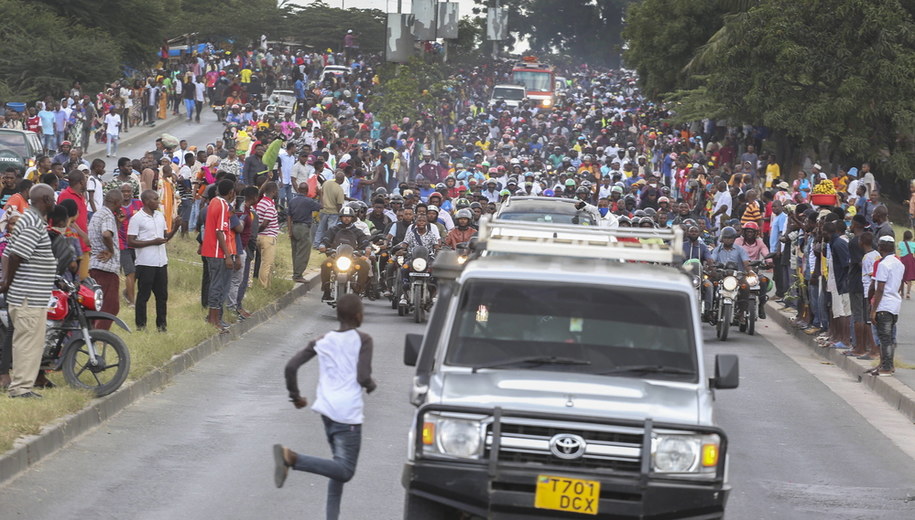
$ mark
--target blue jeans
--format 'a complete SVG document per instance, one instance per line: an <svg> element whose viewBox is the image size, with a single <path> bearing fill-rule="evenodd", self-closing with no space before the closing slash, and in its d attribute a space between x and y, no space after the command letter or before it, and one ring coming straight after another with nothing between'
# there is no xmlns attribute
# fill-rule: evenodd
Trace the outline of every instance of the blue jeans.
<svg viewBox="0 0 915 520"><path fill-rule="evenodd" d="M336 224L338 220L338 214L329 214L321 213L319 222L316 231L313 243L315 249L319 247L322 239L328 229Z"/></svg>
<svg viewBox="0 0 915 520"><path fill-rule="evenodd" d="M886 311L880 311L876 313L876 322L874 325L878 335L880 350L880 362L879 366L881 370L894 370L894 356L896 344L896 324L899 316Z"/></svg>
<svg viewBox="0 0 915 520"><path fill-rule="evenodd" d="M48 134L42 133L42 144L44 148L47 152L51 152L57 149L56 138L55 134Z"/></svg>
<svg viewBox="0 0 915 520"><path fill-rule="evenodd" d="M225 301L226 301L230 283L231 272L225 265L226 260L223 258L206 257L208 269L209 281L208 288L207 305L209 309L217 309L222 310Z"/></svg>
<svg viewBox="0 0 915 520"><path fill-rule="evenodd" d="M279 194L279 200L283 207L288 207L289 200L292 198L293 190L291 184L280 183Z"/></svg>
<svg viewBox="0 0 915 520"><path fill-rule="evenodd" d="M329 477L326 511L326 520L337 520L339 516L343 487L354 475L361 445L361 424L351 425L336 422L323 415L322 417L328 442L332 451L333 460L298 454L293 469Z"/></svg>
<svg viewBox="0 0 915 520"><path fill-rule="evenodd" d="M187 114L187 120L190 121L192 120L194 113L196 104L194 99L186 99L185 97L184 101L185 107Z"/></svg>
<svg viewBox="0 0 915 520"><path fill-rule="evenodd" d="M118 146L119 136L115 136L111 134L107 134L106 156L117 155L117 150Z"/></svg>

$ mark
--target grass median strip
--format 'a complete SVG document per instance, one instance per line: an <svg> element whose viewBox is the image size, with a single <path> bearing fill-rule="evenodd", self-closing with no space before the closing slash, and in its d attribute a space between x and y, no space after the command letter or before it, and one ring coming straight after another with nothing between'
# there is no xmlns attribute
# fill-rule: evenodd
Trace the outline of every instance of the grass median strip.
<svg viewBox="0 0 915 520"><path fill-rule="evenodd" d="M131 354L130 382L136 380L153 370L163 366L174 356L192 347L215 333L215 329L204 322L205 311L201 305L200 289L202 276L202 263L197 251L197 242L190 237L185 239L175 239L168 245L169 265L168 333L158 333L153 326L148 331L127 333L114 325L111 330L125 339ZM39 391L45 399L10 399L0 396L0 453L4 453L13 447L15 440L23 436L39 434L42 428L55 420L78 411L86 406L93 398L92 393L67 387L60 373L54 372L49 377L59 388ZM244 300L245 308L252 312L262 308L293 288L295 283L291 281L291 246L287 235L279 234L274 275L270 288L265 289L253 278ZM122 299L119 317L134 329L134 312ZM154 299L150 299L147 310L149 323L154 325L155 315ZM316 253L312 256L309 268L317 267L324 256ZM225 320L231 323L235 321L234 313L226 312Z"/></svg>

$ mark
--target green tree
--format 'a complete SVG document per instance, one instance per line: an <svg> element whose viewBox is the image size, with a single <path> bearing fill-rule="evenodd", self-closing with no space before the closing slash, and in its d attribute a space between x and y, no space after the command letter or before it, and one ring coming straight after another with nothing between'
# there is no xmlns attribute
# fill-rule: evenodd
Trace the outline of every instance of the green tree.
<svg viewBox="0 0 915 520"><path fill-rule="evenodd" d="M288 7L280 8L275 0L184 0L171 28L170 36L186 33L198 33L197 41L236 42L243 47L259 40L263 34L279 38L285 37L285 17L289 11Z"/></svg>
<svg viewBox="0 0 915 520"><path fill-rule="evenodd" d="M0 77L5 85L0 88L22 100L48 95L57 96L67 92L74 81L79 81L89 89L101 88L103 83L120 76L121 47L103 30L87 28L77 24L72 24L58 16L42 5L15 0L0 0L0 34L4 34L4 47L0 57Z"/></svg>
<svg viewBox="0 0 915 520"><path fill-rule="evenodd" d="M814 3L789 0L767 0L749 8L739 16L729 16L722 31L715 35L726 34L726 44L709 45L696 51L703 54L702 63L691 69L705 78L701 86L677 93L679 112L695 115L702 107L715 106L733 121L765 125L811 151L822 160L833 162L879 159L886 172L911 179L915 161L915 38L912 9L895 0L820 0Z"/></svg>
<svg viewBox="0 0 915 520"><path fill-rule="evenodd" d="M663 94L692 86L689 74L683 70L694 57L698 49L705 44L724 24L723 2L712 0L644 0L633 4L627 10L623 37L629 46L624 52L624 59L627 66L637 71L641 88L649 96L656 99Z"/></svg>
<svg viewBox="0 0 915 520"><path fill-rule="evenodd" d="M110 36L122 50L122 56L126 63L133 66L139 66L153 62L156 58L156 51L166 36L181 3L179 0L36 0L73 25L99 29Z"/></svg>
<svg viewBox="0 0 915 520"><path fill-rule="evenodd" d="M318 50L331 49L342 50L342 41L346 31L351 29L357 34L361 51L368 53L377 53L383 50L386 34L386 13L376 9L342 9L330 7L322 2L316 2L300 8L292 8L286 22L288 36Z"/></svg>
<svg viewBox="0 0 915 520"><path fill-rule="evenodd" d="M424 112L434 109L455 87L446 77L445 68L435 63L428 63L419 57L414 57L407 63L399 65L387 63L379 72L380 83L369 110L374 112L376 119L386 124L397 123L406 117L416 120Z"/></svg>

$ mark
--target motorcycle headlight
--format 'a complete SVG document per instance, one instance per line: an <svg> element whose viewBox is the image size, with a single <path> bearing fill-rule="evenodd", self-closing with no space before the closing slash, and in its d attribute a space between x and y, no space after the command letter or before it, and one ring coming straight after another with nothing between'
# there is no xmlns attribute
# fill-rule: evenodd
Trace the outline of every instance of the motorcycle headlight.
<svg viewBox="0 0 915 520"><path fill-rule="evenodd" d="M458 257L458 264L461 265L465 264L467 262L468 258L468 257L463 255Z"/></svg>
<svg viewBox="0 0 915 520"><path fill-rule="evenodd" d="M746 277L746 281L749 286L754 287L752 286L756 286L759 284L759 280L758 276L754 273L749 273Z"/></svg>
<svg viewBox="0 0 915 520"><path fill-rule="evenodd" d="M417 258L413 260L413 264L414 270L419 271L425 271L427 267L427 263L426 259L422 258Z"/></svg>
<svg viewBox="0 0 915 520"><path fill-rule="evenodd" d="M423 426L423 443L427 454L437 454L456 458L475 459L481 457L483 445L483 430L482 423L478 420L427 415Z"/></svg>
<svg viewBox="0 0 915 520"><path fill-rule="evenodd" d="M736 277L732 276L726 276L722 281L722 288L728 291L733 291L737 289L738 285L738 281Z"/></svg>
<svg viewBox="0 0 915 520"><path fill-rule="evenodd" d="M352 260L348 257L343 256L336 259L336 268L341 271L347 271L351 268L352 264Z"/></svg>
<svg viewBox="0 0 915 520"><path fill-rule="evenodd" d="M101 311L103 306L104 294L101 289L96 289L94 294L95 306L95 311Z"/></svg>
<svg viewBox="0 0 915 520"><path fill-rule="evenodd" d="M381 249L381 247L380 246L376 244L372 244L372 246L371 246L374 253L378 253Z"/></svg>
<svg viewBox="0 0 915 520"><path fill-rule="evenodd" d="M695 288L698 288L700 285L700 277L696 276L694 276L692 280L694 289Z"/></svg>
<svg viewBox="0 0 915 520"><path fill-rule="evenodd" d="M397 259L397 263L402 266L404 263L404 257L402 256L398 256Z"/></svg>
<svg viewBox="0 0 915 520"><path fill-rule="evenodd" d="M719 460L719 453L720 439L717 435L679 434L669 435L659 434L652 437L652 470L657 473L670 473L697 474L703 476L714 476Z"/></svg>

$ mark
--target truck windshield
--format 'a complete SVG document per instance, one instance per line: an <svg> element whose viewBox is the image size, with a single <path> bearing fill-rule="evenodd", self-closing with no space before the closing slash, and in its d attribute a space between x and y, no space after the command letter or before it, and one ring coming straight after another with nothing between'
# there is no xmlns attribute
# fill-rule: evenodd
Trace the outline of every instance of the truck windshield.
<svg viewBox="0 0 915 520"><path fill-rule="evenodd" d="M527 91L540 92L551 92L553 87L550 73L546 72L529 70L517 70L513 72L513 82L524 85Z"/></svg>
<svg viewBox="0 0 915 520"><path fill-rule="evenodd" d="M493 98L496 99L519 100L523 99L525 95L524 89L520 88L513 88L495 87L493 93Z"/></svg>
<svg viewBox="0 0 915 520"><path fill-rule="evenodd" d="M446 359L446 364L478 368L521 369L603 374L625 377L639 377L649 373L652 378L697 381L697 367L689 294L611 286L582 285L559 282L523 283L485 281L470 281L463 289Z"/></svg>
<svg viewBox="0 0 915 520"><path fill-rule="evenodd" d="M504 220L522 221L546 223L562 224L596 225L588 215L581 214L579 215L573 214L557 213L511 212L508 211L500 214L498 218Z"/></svg>

